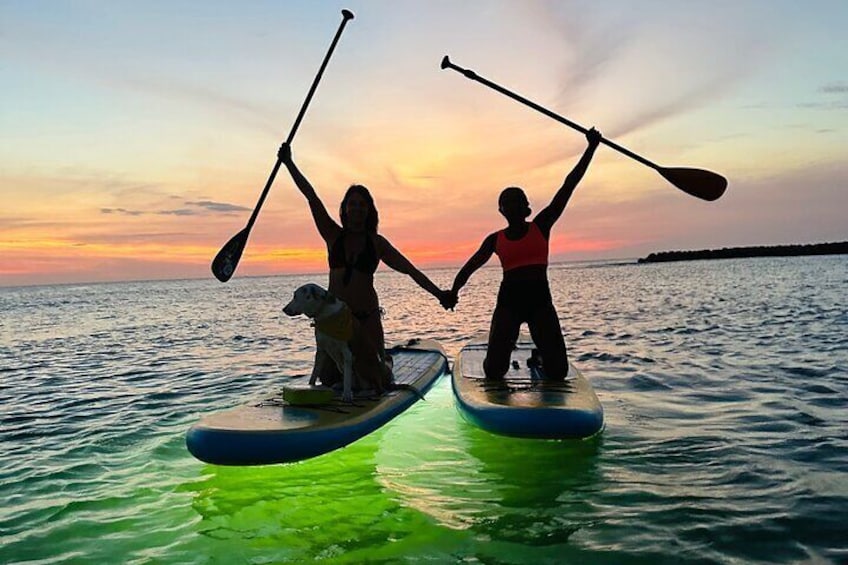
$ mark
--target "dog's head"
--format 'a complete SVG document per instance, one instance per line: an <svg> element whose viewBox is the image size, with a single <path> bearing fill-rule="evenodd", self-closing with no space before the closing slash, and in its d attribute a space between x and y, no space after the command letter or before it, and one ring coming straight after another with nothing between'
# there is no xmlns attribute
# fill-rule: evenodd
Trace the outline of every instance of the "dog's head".
<svg viewBox="0 0 848 565"><path fill-rule="evenodd" d="M322 287L313 283L308 283L296 289L292 299L283 309L284 313L289 316L296 316L302 314L314 319L321 311L329 305L335 304L336 300L334 296Z"/></svg>

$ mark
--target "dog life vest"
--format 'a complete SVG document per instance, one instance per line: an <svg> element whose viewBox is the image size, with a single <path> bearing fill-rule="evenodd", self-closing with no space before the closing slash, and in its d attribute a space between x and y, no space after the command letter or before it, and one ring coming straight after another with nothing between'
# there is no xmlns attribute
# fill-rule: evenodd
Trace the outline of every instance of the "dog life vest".
<svg viewBox="0 0 848 565"><path fill-rule="evenodd" d="M525 235L517 240L511 240L506 237L505 230L499 231L496 238L495 251L499 258L504 272L521 267L536 265L548 265L548 242L535 222L531 222Z"/></svg>
<svg viewBox="0 0 848 565"><path fill-rule="evenodd" d="M351 312L349 308L342 308L339 312L331 316L315 322L315 329L325 334L341 341L348 342L353 338L354 332L354 320Z"/></svg>

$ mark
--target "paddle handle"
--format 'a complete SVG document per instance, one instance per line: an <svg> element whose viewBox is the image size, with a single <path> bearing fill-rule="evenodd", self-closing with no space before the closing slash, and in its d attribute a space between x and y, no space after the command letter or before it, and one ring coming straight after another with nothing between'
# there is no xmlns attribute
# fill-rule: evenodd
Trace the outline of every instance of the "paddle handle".
<svg viewBox="0 0 848 565"><path fill-rule="evenodd" d="M342 20L337 31L314 79L285 142L289 144L292 142L312 99L329 61L348 21L354 18L354 14L350 10L342 9ZM252 213L246 227L246 231L249 232L257 219L260 210L268 194L283 161L278 157L264 188Z"/></svg>
<svg viewBox="0 0 848 565"><path fill-rule="evenodd" d="M451 62L448 56L444 56L441 63L442 70L448 68L456 71L468 78L489 87L547 116L584 134L588 133L588 129L533 102L477 74L471 70L463 68ZM641 163L659 171L661 167L654 163L603 136L600 141L604 144L621 153Z"/></svg>
<svg viewBox="0 0 848 565"><path fill-rule="evenodd" d="M341 23L334 37L316 76L315 77L304 102L296 118L288 136L286 143L292 142L314 94L335 48L348 21L354 18L354 14L350 10L343 9L341 13L343 18Z"/></svg>
<svg viewBox="0 0 848 565"><path fill-rule="evenodd" d="M290 144L293 140L303 118L307 110L325 70L345 27L349 20L354 19L354 15L350 10L342 9L342 21L337 31L313 81L306 97L292 126L285 143ZM278 157L264 188L247 224L247 231L251 229L257 218L260 210L274 181L278 171L283 161Z"/></svg>

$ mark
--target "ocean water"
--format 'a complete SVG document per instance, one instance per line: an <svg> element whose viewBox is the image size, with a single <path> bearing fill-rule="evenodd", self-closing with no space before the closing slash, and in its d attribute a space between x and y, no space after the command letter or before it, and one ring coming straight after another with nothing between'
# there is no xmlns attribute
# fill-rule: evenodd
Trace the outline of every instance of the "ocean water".
<svg viewBox="0 0 848 565"><path fill-rule="evenodd" d="M465 423L454 409L448 377L441 380L426 398L379 431L339 451L297 464L238 468L206 465L192 458L183 445L186 430L202 414L256 399L310 370L314 344L307 320L285 318L279 308L297 286L310 280L324 284L325 276L237 278L225 284L211 280L0 288L0 563L671 563L847 563L848 554L848 256L684 262L653 265L587 263L551 266L550 280L572 358L592 383L605 409L606 429L593 441L534 441L494 437ZM486 329L500 274L496 267L476 273L455 312L445 312L407 277L382 270L377 274L389 342L423 335L440 341L453 356L470 337ZM430 271L436 283L448 286L453 271Z"/></svg>

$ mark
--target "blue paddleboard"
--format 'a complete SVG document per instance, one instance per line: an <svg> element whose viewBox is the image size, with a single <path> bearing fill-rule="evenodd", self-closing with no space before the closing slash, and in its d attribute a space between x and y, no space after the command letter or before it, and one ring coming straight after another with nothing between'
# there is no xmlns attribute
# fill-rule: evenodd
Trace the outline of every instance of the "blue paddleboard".
<svg viewBox="0 0 848 565"><path fill-rule="evenodd" d="M392 390L382 395L357 398L351 403L343 402L337 394L327 398L320 398L325 391L314 390L311 396L307 385L302 385L299 390L289 390L294 394L280 395L205 416L187 431L186 442L188 450L201 461L222 465L258 465L293 462L318 456L349 444L376 430L407 409L420 398L415 392L406 388ZM409 385L422 394L426 393L441 375L448 371L446 355L439 344L431 340L411 340L408 344L396 346L388 350L392 357L395 384ZM317 404L308 399L319 399Z"/></svg>
<svg viewBox="0 0 848 565"><path fill-rule="evenodd" d="M601 431L603 424L603 409L591 385L574 365L570 363L568 378L560 383L542 380L531 359L534 343L523 335L512 354L510 369L502 380L489 381L484 378L483 366L488 342L485 338L475 339L461 349L455 361L452 384L457 409L466 421L492 433L506 436L545 439L587 438Z"/></svg>

